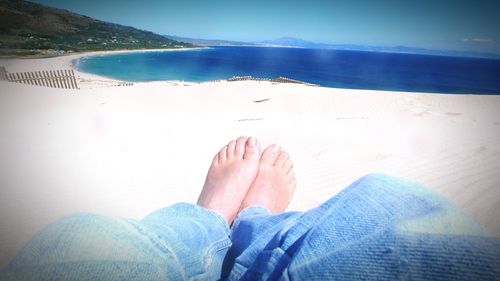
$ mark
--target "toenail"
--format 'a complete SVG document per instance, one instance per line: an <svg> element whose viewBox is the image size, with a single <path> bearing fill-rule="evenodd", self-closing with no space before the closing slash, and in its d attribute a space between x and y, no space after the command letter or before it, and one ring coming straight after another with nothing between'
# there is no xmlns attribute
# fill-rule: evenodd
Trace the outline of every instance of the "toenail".
<svg viewBox="0 0 500 281"><path fill-rule="evenodd" d="M257 143L255 138L251 137L248 139L248 145L252 147L256 146Z"/></svg>

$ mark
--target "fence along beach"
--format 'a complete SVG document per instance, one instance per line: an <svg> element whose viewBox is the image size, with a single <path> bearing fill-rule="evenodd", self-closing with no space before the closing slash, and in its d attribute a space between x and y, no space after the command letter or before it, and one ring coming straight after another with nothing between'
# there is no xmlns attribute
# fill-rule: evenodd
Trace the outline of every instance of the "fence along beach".
<svg viewBox="0 0 500 281"><path fill-rule="evenodd" d="M78 89L77 83L73 69L47 70L45 71L34 71L22 72L10 73L6 71L5 67L0 67L0 80L27 84L55 88L74 89Z"/></svg>

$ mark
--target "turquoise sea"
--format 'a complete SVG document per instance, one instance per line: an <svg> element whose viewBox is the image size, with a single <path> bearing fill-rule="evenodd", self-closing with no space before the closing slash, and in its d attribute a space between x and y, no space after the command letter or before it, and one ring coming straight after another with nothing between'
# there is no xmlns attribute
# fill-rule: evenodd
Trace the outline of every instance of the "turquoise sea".
<svg viewBox="0 0 500 281"><path fill-rule="evenodd" d="M127 53L84 57L75 64L80 70L124 81L135 81L180 80L198 82L223 79L227 79L233 76L251 76L263 78L273 78L281 76L316 84L327 87L424 92L470 94L500 94L500 59L472 58L356 51L263 47L212 47L189 50Z"/></svg>

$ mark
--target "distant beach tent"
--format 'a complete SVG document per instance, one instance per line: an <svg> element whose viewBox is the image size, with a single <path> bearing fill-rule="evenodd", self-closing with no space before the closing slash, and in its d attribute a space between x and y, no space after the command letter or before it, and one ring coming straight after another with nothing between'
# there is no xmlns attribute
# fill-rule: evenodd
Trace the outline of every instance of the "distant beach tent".
<svg viewBox="0 0 500 281"><path fill-rule="evenodd" d="M74 70L70 69L62 70L56 70L38 71L26 72L10 73L6 71L5 67L0 67L0 80L27 84L54 88L75 89L79 89L75 77Z"/></svg>

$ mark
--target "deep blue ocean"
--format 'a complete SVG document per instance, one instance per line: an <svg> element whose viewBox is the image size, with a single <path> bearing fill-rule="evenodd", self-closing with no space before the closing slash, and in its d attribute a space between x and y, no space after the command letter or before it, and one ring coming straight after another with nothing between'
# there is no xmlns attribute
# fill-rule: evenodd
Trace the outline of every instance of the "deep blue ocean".
<svg viewBox="0 0 500 281"><path fill-rule="evenodd" d="M282 76L328 87L423 92L472 94L500 94L500 59L470 58L357 51L349 51L291 48L257 47L212 47L200 49L157 52L142 52L84 57L77 62L77 67L83 71L125 81L135 81L181 80L197 82L224 79L234 76L251 76L263 78L273 78Z"/></svg>

